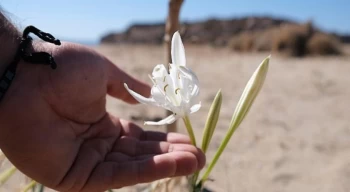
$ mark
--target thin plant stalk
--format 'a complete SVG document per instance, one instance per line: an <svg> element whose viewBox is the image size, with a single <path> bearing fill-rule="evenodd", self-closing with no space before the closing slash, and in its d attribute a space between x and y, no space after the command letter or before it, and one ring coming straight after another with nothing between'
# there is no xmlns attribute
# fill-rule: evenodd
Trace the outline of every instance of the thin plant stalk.
<svg viewBox="0 0 350 192"><path fill-rule="evenodd" d="M192 177L191 184L192 184L192 188L195 188L196 186L197 180L199 176L200 171L196 171Z"/></svg>
<svg viewBox="0 0 350 192"><path fill-rule="evenodd" d="M184 123L190 138L192 145L196 146L196 141L192 126L190 120L188 116L185 116L183 119Z"/></svg>

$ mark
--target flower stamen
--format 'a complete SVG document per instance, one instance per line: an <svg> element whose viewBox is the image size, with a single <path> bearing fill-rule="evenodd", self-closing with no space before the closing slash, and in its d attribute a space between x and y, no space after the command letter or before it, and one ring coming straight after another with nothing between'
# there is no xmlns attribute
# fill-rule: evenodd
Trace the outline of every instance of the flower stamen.
<svg viewBox="0 0 350 192"><path fill-rule="evenodd" d="M167 83L164 87L164 92L166 92L166 88L170 85L168 84Z"/></svg>
<svg viewBox="0 0 350 192"><path fill-rule="evenodd" d="M175 94L177 94L177 93L180 89L181 88L177 88L175 91Z"/></svg>

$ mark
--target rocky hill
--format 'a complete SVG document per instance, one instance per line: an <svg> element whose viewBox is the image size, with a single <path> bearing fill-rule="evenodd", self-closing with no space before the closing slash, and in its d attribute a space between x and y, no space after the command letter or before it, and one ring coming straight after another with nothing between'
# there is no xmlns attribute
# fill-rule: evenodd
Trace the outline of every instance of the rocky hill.
<svg viewBox="0 0 350 192"><path fill-rule="evenodd" d="M227 20L211 19L205 21L195 22L188 22L182 23L180 31L184 42L213 44L218 45L225 45L232 36L245 31L255 31L267 29L273 27L279 26L282 24L291 24L296 22L285 19L279 19L268 17L243 17L245 18L229 19ZM155 24L135 24L129 27L125 32L119 33L111 33L106 35L101 38L101 43L129 43L133 44L138 43L161 44L163 39L164 31L164 23L159 23Z"/></svg>
<svg viewBox="0 0 350 192"><path fill-rule="evenodd" d="M282 53L289 56L322 55L339 55L343 53L342 43L350 43L350 35L341 35L322 31L313 25L312 22L298 23L284 19L279 19L268 17L243 17L245 18L231 19L227 20L211 19L204 21L187 23L189 22L182 23L180 31L182 38L185 43L200 44L210 44L216 46L227 46L235 51L244 52L265 51ZM164 30L164 23L156 24L136 24L129 27L125 32L119 33L111 33L101 38L101 43L117 43L140 44L160 44L163 42Z"/></svg>

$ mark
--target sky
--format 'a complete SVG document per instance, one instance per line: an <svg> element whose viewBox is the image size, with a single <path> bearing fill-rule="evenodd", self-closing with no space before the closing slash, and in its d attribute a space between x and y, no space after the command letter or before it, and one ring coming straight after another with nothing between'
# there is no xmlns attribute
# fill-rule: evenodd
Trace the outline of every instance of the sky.
<svg viewBox="0 0 350 192"><path fill-rule="evenodd" d="M101 37L109 32L120 31L124 30L133 23L152 22L161 22L165 20L167 13L168 0L62 0L53 1L47 0L0 0L0 4L1 8L12 21L17 26L22 29L28 25L33 25L62 39L79 42L98 42ZM228 18L248 16L268 16L281 17L301 22L304 22L311 19L317 27L328 31L342 33L350 33L350 0L185 0L180 15L180 21L197 21L215 17L216 18Z"/></svg>

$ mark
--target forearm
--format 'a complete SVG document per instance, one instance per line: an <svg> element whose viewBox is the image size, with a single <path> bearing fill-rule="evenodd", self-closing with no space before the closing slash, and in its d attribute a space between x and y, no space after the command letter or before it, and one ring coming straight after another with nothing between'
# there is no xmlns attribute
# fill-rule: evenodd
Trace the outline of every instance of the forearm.
<svg viewBox="0 0 350 192"><path fill-rule="evenodd" d="M11 62L13 60L19 45L21 39L20 38L20 34L13 24L5 17L3 13L0 12L0 76L3 74L5 69Z"/></svg>

